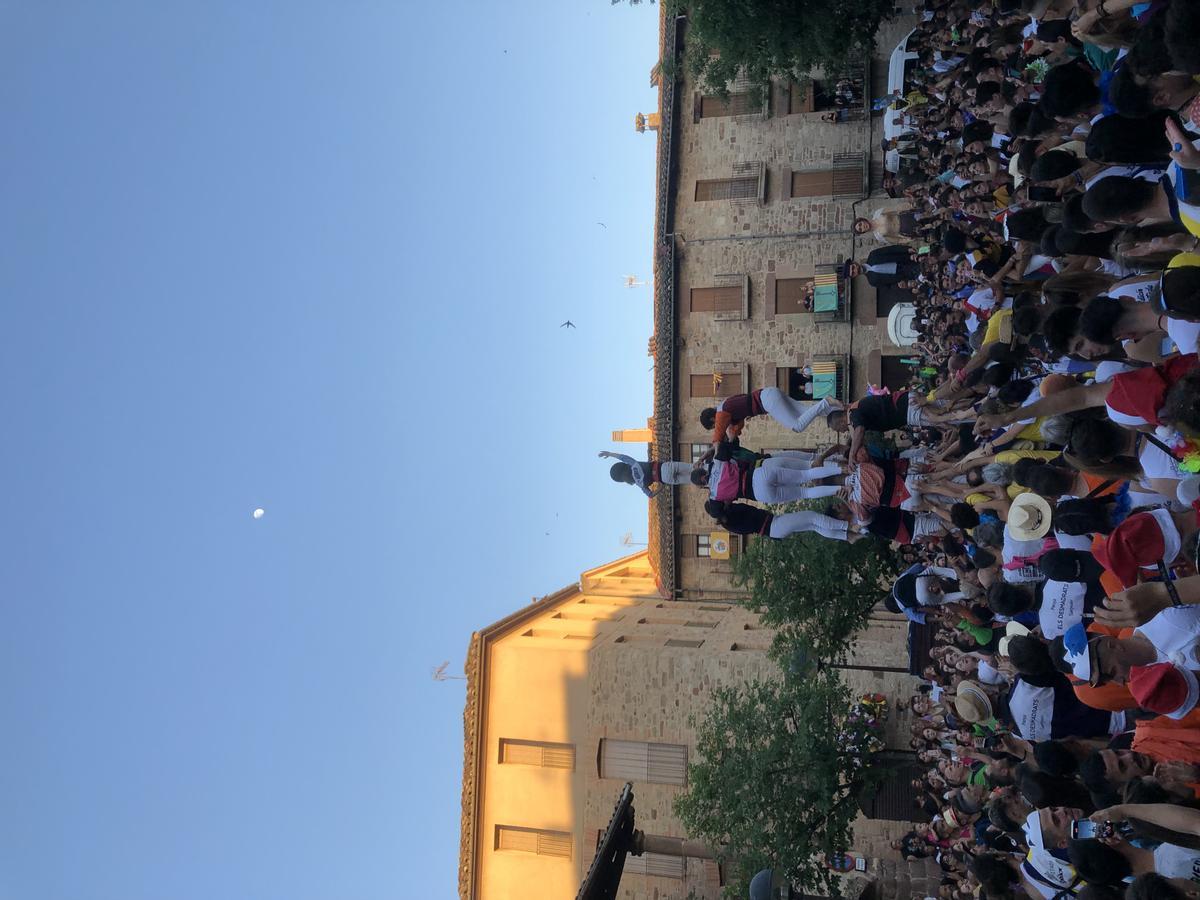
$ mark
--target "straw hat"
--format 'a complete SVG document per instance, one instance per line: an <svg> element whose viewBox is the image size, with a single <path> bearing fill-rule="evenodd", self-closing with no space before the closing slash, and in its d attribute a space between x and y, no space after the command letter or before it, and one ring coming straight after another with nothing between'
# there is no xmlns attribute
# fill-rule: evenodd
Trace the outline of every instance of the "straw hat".
<svg viewBox="0 0 1200 900"><path fill-rule="evenodd" d="M1019 541L1029 541L1043 538L1050 530L1052 522L1052 512L1049 502L1043 497L1031 491L1018 496L1012 501L1006 525L1013 539Z"/></svg>
<svg viewBox="0 0 1200 900"><path fill-rule="evenodd" d="M991 702L987 694L978 683L968 680L964 680L957 687L954 705L957 715L966 722L974 724L988 721L993 718L993 711Z"/></svg>

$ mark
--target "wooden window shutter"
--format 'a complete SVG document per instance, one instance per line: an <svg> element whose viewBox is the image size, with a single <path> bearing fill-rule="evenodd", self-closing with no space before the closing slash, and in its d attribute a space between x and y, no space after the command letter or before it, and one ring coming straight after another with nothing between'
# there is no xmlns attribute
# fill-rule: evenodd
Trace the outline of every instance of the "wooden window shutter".
<svg viewBox="0 0 1200 900"><path fill-rule="evenodd" d="M679 857L653 853L644 853L641 857L628 855L625 861L624 872L632 874L650 875L665 878L684 879L686 871L686 857Z"/></svg>
<svg viewBox="0 0 1200 900"><path fill-rule="evenodd" d="M689 397L694 398L728 397L743 392L741 373L720 373L720 380L719 385L711 372L702 374L690 374L689 379Z"/></svg>
<svg viewBox="0 0 1200 900"><path fill-rule="evenodd" d="M746 176L733 178L697 180L695 191L695 201L747 199L752 199L757 196L759 180L757 176Z"/></svg>
<svg viewBox="0 0 1200 900"><path fill-rule="evenodd" d="M776 278L775 283L775 311L777 315L786 314L793 314L807 312L803 305L803 296L806 288L813 280L809 278Z"/></svg>
<svg viewBox="0 0 1200 900"><path fill-rule="evenodd" d="M800 114L814 111L813 94L809 87L795 82L790 82L788 92L788 114Z"/></svg>
<svg viewBox="0 0 1200 900"><path fill-rule="evenodd" d="M727 99L714 95L705 95L700 97L700 117L705 118L742 115L758 112L759 108L751 102L751 95L747 92L741 93L730 93Z"/></svg>
<svg viewBox="0 0 1200 900"><path fill-rule="evenodd" d="M637 782L682 785L686 784L687 746L633 741L603 739L601 743L601 754L600 777L620 779Z"/></svg>
<svg viewBox="0 0 1200 900"><path fill-rule="evenodd" d="M690 312L723 312L727 311L740 312L742 308L743 296L743 288L740 284L736 286L691 288L690 293Z"/></svg>
<svg viewBox="0 0 1200 900"><path fill-rule="evenodd" d="M503 825L496 825L495 849L537 854L536 855L570 859L572 855L572 837L570 833Z"/></svg>
<svg viewBox="0 0 1200 900"><path fill-rule="evenodd" d="M566 744L508 739L502 738L500 742L500 764L509 764L575 770L575 747L571 744Z"/></svg>
<svg viewBox="0 0 1200 900"><path fill-rule="evenodd" d="M820 170L816 171L792 171L791 194L793 198L804 197L827 196L833 195L835 191L834 172L830 170Z"/></svg>

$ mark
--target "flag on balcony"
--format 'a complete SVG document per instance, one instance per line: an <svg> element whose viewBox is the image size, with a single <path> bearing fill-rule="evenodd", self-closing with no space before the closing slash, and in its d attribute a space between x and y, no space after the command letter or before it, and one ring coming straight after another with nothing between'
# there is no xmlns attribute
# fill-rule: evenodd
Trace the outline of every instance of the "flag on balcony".
<svg viewBox="0 0 1200 900"><path fill-rule="evenodd" d="M838 281L836 273L823 273L815 276L813 280L814 290L814 312L838 312Z"/></svg>

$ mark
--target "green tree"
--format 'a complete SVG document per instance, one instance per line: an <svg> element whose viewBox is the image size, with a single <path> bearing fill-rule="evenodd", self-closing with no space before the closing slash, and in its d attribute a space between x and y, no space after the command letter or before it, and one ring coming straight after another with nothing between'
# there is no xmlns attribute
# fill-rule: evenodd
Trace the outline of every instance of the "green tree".
<svg viewBox="0 0 1200 900"><path fill-rule="evenodd" d="M728 84L741 75L762 90L772 77L805 77L818 67L832 73L870 50L880 23L894 12L891 0L710 0L665 0L667 15L687 15L684 61L688 73L710 92L725 93Z"/></svg>
<svg viewBox="0 0 1200 900"><path fill-rule="evenodd" d="M774 651L786 669L790 666L788 659L800 646L813 659L834 662L851 646L854 635L865 626L872 608L886 593L897 572L894 556L881 541L865 538L853 544L834 541L815 535L800 535L781 540L753 540L735 564L734 583L751 591L745 606L760 614L764 625L778 630Z"/></svg>
<svg viewBox="0 0 1200 900"><path fill-rule="evenodd" d="M804 892L840 896L840 880L823 862L827 856L850 848L859 795L878 781L869 764L873 733L862 716L851 716L851 695L834 670L817 668L801 677L721 688L714 692L712 708L698 730L695 761L689 766L687 791L674 802L676 811L690 836L704 841L720 853L731 873L728 895L744 896L749 878L762 867L780 868Z"/></svg>

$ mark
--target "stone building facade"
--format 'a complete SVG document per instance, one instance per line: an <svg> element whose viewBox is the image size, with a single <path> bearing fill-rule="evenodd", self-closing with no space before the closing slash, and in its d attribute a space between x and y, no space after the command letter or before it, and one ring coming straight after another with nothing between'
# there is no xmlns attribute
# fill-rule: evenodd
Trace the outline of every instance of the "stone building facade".
<svg viewBox="0 0 1200 900"><path fill-rule="evenodd" d="M901 18L880 31L877 56L806 84L776 82L760 104L746 85L731 84L728 98L708 94L680 71L677 78L657 74L660 103L653 120L658 143L655 237L655 332L651 345L655 361L654 457L689 461L703 453L711 437L699 424L699 411L726 396L766 386L787 387L797 368L818 362L836 374L836 395L848 401L865 395L868 384L897 387L907 381L903 349L889 342L886 316L898 297L894 290L881 297L862 279L838 279L839 263L877 245L855 248L852 220L894 203L875 190L882 170L881 130L870 114L870 99L886 91L887 55L912 24ZM657 501L652 553L668 593L680 599L732 597L729 562L713 559L708 546L712 523L703 510L703 491L684 485ZM748 426L742 442L755 449L813 447L835 439L821 421L799 436L763 417ZM663 17L660 47L665 59L680 52L687 21ZM835 284L837 300L803 305L807 292ZM850 107L831 107L839 93L852 98Z"/></svg>
<svg viewBox="0 0 1200 900"><path fill-rule="evenodd" d="M695 721L702 721L716 687L779 677L779 669L765 654L773 636L751 612L733 604L662 599L646 551L582 573L579 582L547 596L472 635L468 652L459 890L461 900L501 900L530 896L529 884L538 884L537 897L574 897L624 782L634 783L637 827L652 836L687 838L671 806L686 782L686 767L696 743ZM716 900L721 894L719 871L710 859L648 855L628 858L620 896L629 900ZM843 675L854 691L900 694L910 677L895 668L899 625L881 618L862 633L856 663L848 663ZM893 856L886 843L908 829L908 822L864 816L857 821L854 854L869 858L868 876ZM894 746L908 726L905 715L889 720L889 744ZM895 880L895 864L884 866Z"/></svg>

